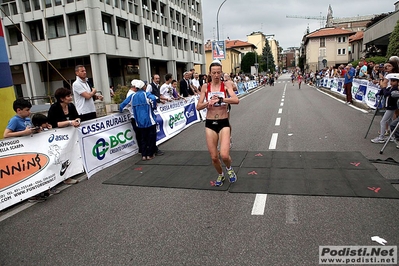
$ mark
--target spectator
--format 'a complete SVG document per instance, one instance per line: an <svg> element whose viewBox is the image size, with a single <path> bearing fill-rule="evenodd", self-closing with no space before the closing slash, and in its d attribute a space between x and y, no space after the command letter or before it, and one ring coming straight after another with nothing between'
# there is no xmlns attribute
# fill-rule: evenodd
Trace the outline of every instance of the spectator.
<svg viewBox="0 0 399 266"><path fill-rule="evenodd" d="M380 125L380 135L370 141L373 143L385 143L386 140L384 136L384 133L386 129L387 125L389 125L392 121L393 116L396 109L397 111L398 107L397 102L398 99L391 96L393 91L398 91L399 73L394 73L386 76L386 78L390 80L390 87L384 88L382 87L378 93L376 95L381 97L383 96L385 97L384 106L386 110L381 120Z"/></svg>
<svg viewBox="0 0 399 266"><path fill-rule="evenodd" d="M55 91L54 95L56 99L56 103L52 104L48 112L48 116L49 122L53 128L60 128L72 126L77 127L79 126L81 121L75 106L72 102L72 93L69 89L65 88L59 88ZM78 180L70 178L64 179L64 183L69 185L78 183ZM69 162L67 161L62 164L66 164Z"/></svg>
<svg viewBox="0 0 399 266"><path fill-rule="evenodd" d="M35 114L34 114L32 118L32 123L35 128L40 132L41 131L46 131L52 128L51 124L50 124L47 116L43 114L39 113Z"/></svg>
<svg viewBox="0 0 399 266"><path fill-rule="evenodd" d="M173 78L172 74L169 73L164 76L165 82L161 87L160 90L160 96L167 101L172 101L172 99L174 99L173 93L173 89L171 85Z"/></svg>
<svg viewBox="0 0 399 266"><path fill-rule="evenodd" d="M94 102L97 99L101 100L104 98L100 95L96 95L97 91L96 89L91 87L88 82L86 70L83 65L77 65L75 68L76 79L72 86L73 90L73 93L77 111L80 116L81 121L85 121L96 118L96 108Z"/></svg>
<svg viewBox="0 0 399 266"><path fill-rule="evenodd" d="M20 98L13 102L13 109L16 113L16 115L12 117L9 121L3 134L3 138L17 137L30 135L39 131L33 127L31 120L29 117L31 113L30 111L32 104L28 101L24 99Z"/></svg>
<svg viewBox="0 0 399 266"><path fill-rule="evenodd" d="M137 127L136 121L134 115L132 107L132 101L134 96L137 91L136 84L137 86L137 80L132 80L130 89L127 93L125 100L121 103L119 107L121 113L125 111L125 110L129 111L132 126L135 133L136 139L138 145L139 153L142 153L142 139L141 132ZM146 81L145 84L146 86Z"/></svg>
<svg viewBox="0 0 399 266"><path fill-rule="evenodd" d="M115 95L114 88L114 87L112 84L110 87L110 94L111 98Z"/></svg>
<svg viewBox="0 0 399 266"><path fill-rule="evenodd" d="M16 115L12 117L9 121L7 126L3 134L4 138L26 136L35 133L39 132L40 128L34 128L31 120L29 117L31 113L29 109L33 106L29 101L20 98L13 102L13 108L16 113ZM46 198L43 192L39 194L34 196L28 199L29 202L45 202Z"/></svg>
<svg viewBox="0 0 399 266"><path fill-rule="evenodd" d="M182 96L177 93L177 82L176 80L172 80L171 84L173 92L173 95L174 99L178 100L179 99L185 99Z"/></svg>
<svg viewBox="0 0 399 266"><path fill-rule="evenodd" d="M148 85L146 90L151 93L155 96L157 97L157 102L160 103L164 103L168 100L166 98L162 97L161 98L160 89L160 77L158 74L154 74L152 77L152 82Z"/></svg>
<svg viewBox="0 0 399 266"><path fill-rule="evenodd" d="M72 93L69 89L65 88L59 88L55 91L54 95L56 99L56 103L52 104L48 112L48 118L49 122L53 128L59 128L71 126L78 127L80 124L80 119L77 111L75 106L72 102L73 100Z"/></svg>
<svg viewBox="0 0 399 266"><path fill-rule="evenodd" d="M352 65L353 64L348 64L346 67L346 72L344 82L344 88L346 96L346 103L349 104L353 104L352 93L352 87L353 79L355 75L355 70Z"/></svg>
<svg viewBox="0 0 399 266"><path fill-rule="evenodd" d="M181 93L183 97L187 97L195 94L191 88L190 84L190 78L191 72L184 72L183 76L184 76L182 80L180 82L180 93Z"/></svg>
<svg viewBox="0 0 399 266"><path fill-rule="evenodd" d="M138 130L141 132L141 142L142 160L150 160L154 158L156 151L156 117L154 111L156 108L157 99L156 99L155 95L145 91L146 90L146 86L144 82L140 80L133 80L132 83L137 88L137 92L134 95L132 101L132 108Z"/></svg>
<svg viewBox="0 0 399 266"><path fill-rule="evenodd" d="M194 73L194 77L191 82L192 84L192 88L197 95L200 91L201 87L199 78L199 74L198 73Z"/></svg>

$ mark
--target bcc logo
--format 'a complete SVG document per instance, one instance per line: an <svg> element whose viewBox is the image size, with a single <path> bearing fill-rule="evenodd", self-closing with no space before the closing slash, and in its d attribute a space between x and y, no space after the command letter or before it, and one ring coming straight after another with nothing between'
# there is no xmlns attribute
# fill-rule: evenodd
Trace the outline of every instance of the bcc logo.
<svg viewBox="0 0 399 266"><path fill-rule="evenodd" d="M119 133L114 136L111 135L109 138L109 142L108 142L103 138L98 139L96 143L92 149L92 155L98 159L99 160L103 160L108 150L115 147L119 144L123 144L133 139L130 128L124 132Z"/></svg>

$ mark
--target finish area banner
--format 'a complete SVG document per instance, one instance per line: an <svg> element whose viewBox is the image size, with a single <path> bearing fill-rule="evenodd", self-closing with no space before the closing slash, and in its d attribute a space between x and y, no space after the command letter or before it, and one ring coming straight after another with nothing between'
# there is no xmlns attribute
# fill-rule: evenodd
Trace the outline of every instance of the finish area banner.
<svg viewBox="0 0 399 266"><path fill-rule="evenodd" d="M89 178L96 173L129 157L139 152L136 140L135 133L131 125L130 114L126 113L117 113L111 115L83 122L78 128L83 165Z"/></svg>
<svg viewBox="0 0 399 266"><path fill-rule="evenodd" d="M0 210L4 209L10 206L47 190L68 178L83 172L83 169L79 152L78 135L74 127L44 131L30 136L4 139L0 141Z"/></svg>

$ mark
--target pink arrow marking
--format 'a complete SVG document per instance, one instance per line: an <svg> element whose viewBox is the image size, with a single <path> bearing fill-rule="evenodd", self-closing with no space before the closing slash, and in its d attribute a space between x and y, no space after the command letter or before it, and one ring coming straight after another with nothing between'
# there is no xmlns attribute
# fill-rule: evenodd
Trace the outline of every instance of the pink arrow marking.
<svg viewBox="0 0 399 266"><path fill-rule="evenodd" d="M134 170L139 171L143 170L142 169L142 167L137 167L139 168L134 168Z"/></svg>
<svg viewBox="0 0 399 266"><path fill-rule="evenodd" d="M376 193L378 193L381 188L379 186L378 188L374 187L367 187L368 189L375 192Z"/></svg>
<svg viewBox="0 0 399 266"><path fill-rule="evenodd" d="M257 175L257 172L255 171L251 171L253 172L249 172L248 175Z"/></svg>
<svg viewBox="0 0 399 266"><path fill-rule="evenodd" d="M260 157L264 156L260 153L259 153L254 156L256 157Z"/></svg>
<svg viewBox="0 0 399 266"><path fill-rule="evenodd" d="M356 166L356 167L360 165L360 162L352 162L349 164Z"/></svg>

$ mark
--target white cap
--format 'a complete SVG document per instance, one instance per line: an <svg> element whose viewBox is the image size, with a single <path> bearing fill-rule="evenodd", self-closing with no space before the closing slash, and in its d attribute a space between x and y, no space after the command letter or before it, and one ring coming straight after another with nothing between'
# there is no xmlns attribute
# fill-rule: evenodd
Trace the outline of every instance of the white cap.
<svg viewBox="0 0 399 266"><path fill-rule="evenodd" d="M145 85L146 84L142 81L137 79L135 79L131 81L131 85L137 88L138 89L142 89Z"/></svg>
<svg viewBox="0 0 399 266"><path fill-rule="evenodd" d="M394 79L399 80L399 73L390 73L392 74L387 74L385 78L388 79Z"/></svg>

